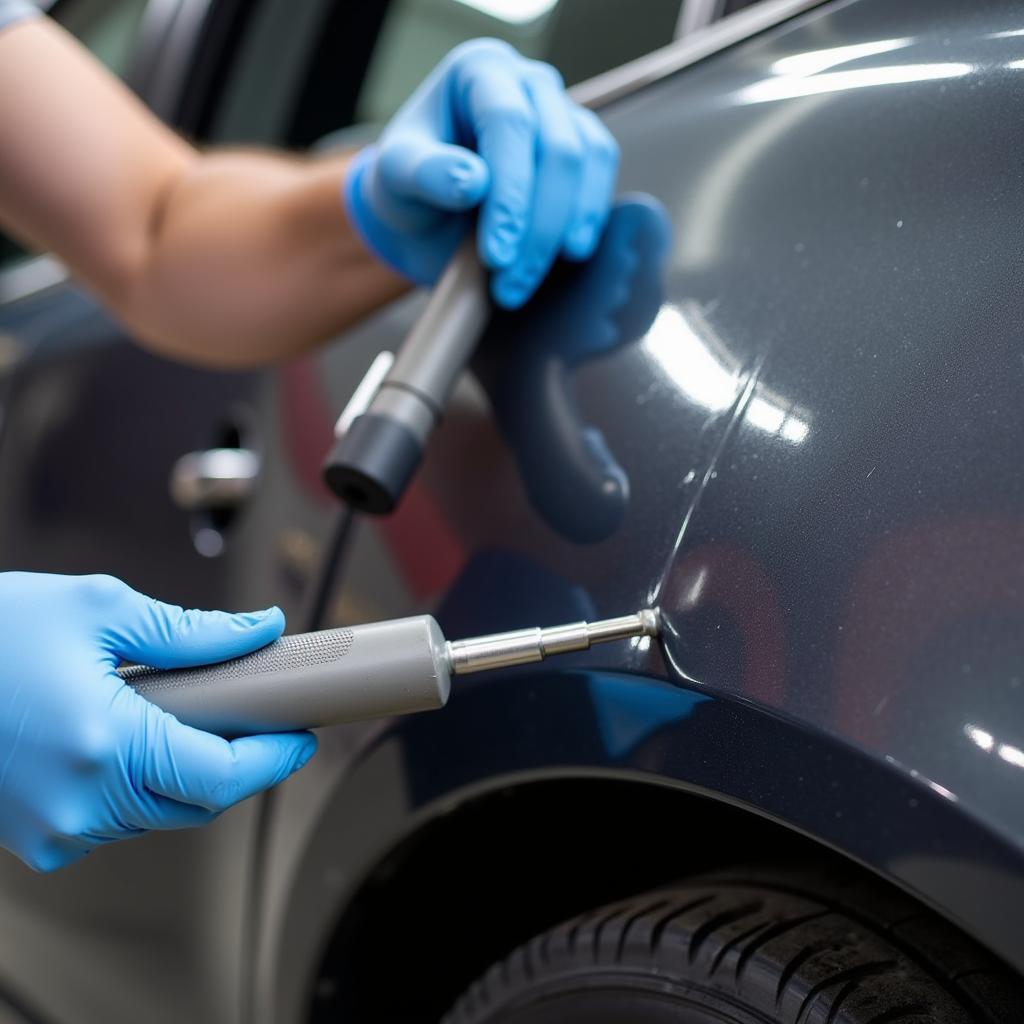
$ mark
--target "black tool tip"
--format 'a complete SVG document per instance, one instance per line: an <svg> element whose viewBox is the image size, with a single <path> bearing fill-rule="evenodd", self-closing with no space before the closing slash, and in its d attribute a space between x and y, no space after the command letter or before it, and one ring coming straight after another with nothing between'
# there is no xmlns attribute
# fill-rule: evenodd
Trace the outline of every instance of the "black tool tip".
<svg viewBox="0 0 1024 1024"><path fill-rule="evenodd" d="M387 514L397 506L422 457L422 447L417 437L404 425L386 416L369 413L357 417L343 436L336 441L324 465L323 473L326 483L337 496L355 510L372 514Z"/></svg>

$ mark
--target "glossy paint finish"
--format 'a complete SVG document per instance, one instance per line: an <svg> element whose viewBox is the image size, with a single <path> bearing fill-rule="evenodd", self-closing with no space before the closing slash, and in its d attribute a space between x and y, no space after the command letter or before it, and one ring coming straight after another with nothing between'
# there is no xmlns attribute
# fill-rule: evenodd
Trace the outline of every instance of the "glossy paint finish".
<svg viewBox="0 0 1024 1024"><path fill-rule="evenodd" d="M393 850L505 793L577 780L700 796L839 850L915 893L1023 969L1024 861L1022 659L1024 568L1021 280L1015 245L1021 218L1017 134L1024 59L1024 17L1011 1L859 0L830 3L616 103L605 114L624 147L622 187L654 196L619 213L598 261L583 271L565 270L535 309L498 321L432 447L422 475L393 520L360 523L326 625L434 609L450 636L625 612L656 599L671 629L665 645L611 646L540 669L465 679L445 713L324 731L319 757L264 804L250 803L203 832L156 836L112 849L63 875L38 878L6 858L0 862L0 972L52 1020L304 1020L320 956L369 879L382 886ZM0 329L17 343L8 352L0 509L6 563L37 569L117 572L139 587L189 603L249 607L281 602L298 630L332 507L315 474L334 418L375 352L398 343L421 304L416 296L395 305L326 352L264 377L179 370L136 351L85 297L64 286L2 310ZM214 442L225 416L251 428L263 457L262 487L214 561L200 557L164 483L176 457ZM461 884L476 851L455 847L436 887ZM645 852L650 835L633 818L629 837Z"/></svg>
<svg viewBox="0 0 1024 1024"><path fill-rule="evenodd" d="M1024 16L1013 2L861 0L827 5L611 106L605 115L623 146L622 187L655 195L672 222L661 295L609 341L603 288L592 289L598 310L561 308L559 298L496 325L473 382L466 382L407 504L390 523L363 525L341 601L350 610L383 586L361 549L390 553L399 599L385 602L388 613L434 604L448 636L659 604L669 629L665 645L596 650L572 665L461 683L444 715L329 733L321 766L281 799L269 844L257 995L267 1019L292 1019L308 996L308 966L357 886L393 844L479 793L527 779L616 774L712 795L768 816L854 857L943 911L1019 968L1024 967L1024 543L1022 263L1016 256L1024 207L1017 123L1024 80ZM394 345L408 319L396 313L357 336L350 352ZM562 428L566 442L546 445L531 429L531 413ZM614 507L595 527L586 473ZM538 489L564 456L567 487ZM345 390L330 354L323 371L336 398ZM635 308L617 296L612 311Z"/></svg>
<svg viewBox="0 0 1024 1024"><path fill-rule="evenodd" d="M1024 740L1024 478L1020 463L1022 359L1020 263L1012 256L1024 199L1015 178L1016 147L1003 128L1017 105L1022 18L1013 4L858 4L842 6L619 106L611 117L627 152L625 183L656 192L675 215L675 243L667 300L630 368L654 376L703 421L704 451L682 453L677 474L663 473L644 512L682 523L671 552L644 574L672 629L666 651L675 676L792 716L921 778L938 794L1019 844L1024 840L1020 749ZM673 418L665 414L654 428L668 447ZM679 139L701 140L680 152Z"/></svg>

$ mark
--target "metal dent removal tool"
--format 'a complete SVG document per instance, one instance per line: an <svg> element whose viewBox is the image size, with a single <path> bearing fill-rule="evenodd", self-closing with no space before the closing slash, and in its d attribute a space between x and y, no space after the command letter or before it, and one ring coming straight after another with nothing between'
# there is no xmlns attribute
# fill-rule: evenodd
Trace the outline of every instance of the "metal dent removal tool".
<svg viewBox="0 0 1024 1024"><path fill-rule="evenodd" d="M470 237L458 250L435 287L429 301L395 357L381 352L370 368L337 423L334 444L324 465L324 479L337 496L358 511L381 514L393 511L420 462L424 448L447 403L456 380L473 353L490 313L485 273L476 255L474 237Z"/></svg>
<svg viewBox="0 0 1024 1024"><path fill-rule="evenodd" d="M632 615L591 623L581 622L549 628L532 628L448 642L434 618L428 615L283 637L265 648L231 661L189 669L161 670L135 665L118 669L121 678L147 699L175 715L183 723L228 736L301 729L439 708L448 702L451 676L537 662L551 655L587 650L593 644L641 636L658 636L660 623L657 611L644 610Z"/></svg>

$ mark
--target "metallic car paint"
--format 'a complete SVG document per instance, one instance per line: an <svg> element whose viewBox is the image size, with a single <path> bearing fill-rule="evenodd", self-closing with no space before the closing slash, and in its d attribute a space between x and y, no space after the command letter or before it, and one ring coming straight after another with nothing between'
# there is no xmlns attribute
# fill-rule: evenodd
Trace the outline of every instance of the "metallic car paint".
<svg viewBox="0 0 1024 1024"><path fill-rule="evenodd" d="M610 615L655 599L670 629L663 653L643 645L592 652L576 664L592 672L635 673L637 689L674 684L712 698L632 747L607 747L587 674L534 674L466 683L443 716L403 722L377 738L347 732L345 759L362 750L350 776L340 769L298 848L278 835L272 852L291 868L269 874L268 911L286 922L263 951L262 995L282 1015L300 1005L310 926L322 937L364 872L394 841L471 793L521 777L623 772L736 801L844 851L934 904L1016 965L1024 968L1024 803L1019 798L1024 767L1024 542L1022 273L1017 251L1024 206L1018 137L1024 18L1012 2L862 0L828 5L613 105L605 114L623 147L622 187L656 195L672 215L674 240L661 308L643 337L579 368L572 381L582 420L597 427L630 481L630 502L618 530L597 544L573 544L532 509L517 463L477 390L465 385L418 481L466 557L438 615L452 634L525 625L571 605ZM387 806L347 850L352 808L375 804L382 757L391 765ZM402 527L415 538L416 521L399 513Z"/></svg>
<svg viewBox="0 0 1024 1024"><path fill-rule="evenodd" d="M363 879L401 839L480 794L528 780L615 776L707 795L774 819L844 852L919 895L1023 969L1024 771L1024 549L1022 263L1016 256L1022 210L1018 124L1024 69L1024 15L1012 0L838 0L615 103L605 114L623 147L622 188L653 193L670 212L673 242L657 315L600 359L564 359L558 371L581 423L594 428L629 482L629 503L584 537L574 508L533 507L524 436L497 423L489 405L503 360L497 331L479 367L492 392L467 379L405 504L389 522L361 525L333 615L378 618L434 607L452 636L622 612L656 599L671 630L663 650L644 643L592 651L568 667L465 680L444 715L326 730L319 757L274 797L262 819L253 803L211 829L130 843L56 878L37 879L12 862L0 866L2 908L14 925L0 951L4 973L56 1019L111 1020L141 1005L154 1020L301 1020L321 947ZM383 312L331 350L284 370L275 382L176 370L133 350L88 301L67 289L4 308L2 329L46 357L19 363L5 405L3 516L6 554L28 568L118 571L143 588L208 604L281 601L299 618L302 577L285 580L277 550L286 528L319 538L330 510L314 475L332 416L375 351L398 343L420 303L412 297ZM181 452L210 443L224 408L240 400L255 410L266 446L263 487L218 564L199 557L165 491L166 471ZM251 1011L233 1012L249 933L260 933ZM263 890L257 906L250 899L248 858L262 836ZM591 351L582 311L564 351ZM58 494L62 516L36 517L32 504ZM130 447L116 446L126 423L146 420ZM111 985L96 984L112 962L128 966ZM124 497L111 517L108 493Z"/></svg>

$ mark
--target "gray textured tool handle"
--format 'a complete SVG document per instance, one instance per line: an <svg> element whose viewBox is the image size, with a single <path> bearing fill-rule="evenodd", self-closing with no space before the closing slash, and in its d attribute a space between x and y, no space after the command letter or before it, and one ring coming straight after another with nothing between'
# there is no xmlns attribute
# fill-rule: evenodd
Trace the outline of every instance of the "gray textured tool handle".
<svg viewBox="0 0 1024 1024"><path fill-rule="evenodd" d="M119 669L120 676L140 694L176 716L181 722L226 736L299 729L437 708L447 703L450 683L446 642L435 620L430 615L285 637L256 652L224 663L179 670L161 670L135 665Z"/></svg>

